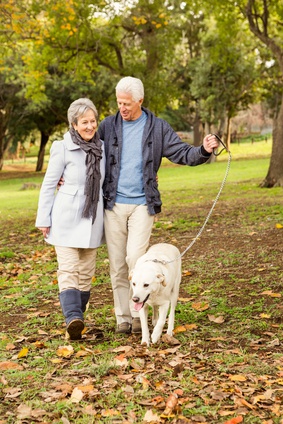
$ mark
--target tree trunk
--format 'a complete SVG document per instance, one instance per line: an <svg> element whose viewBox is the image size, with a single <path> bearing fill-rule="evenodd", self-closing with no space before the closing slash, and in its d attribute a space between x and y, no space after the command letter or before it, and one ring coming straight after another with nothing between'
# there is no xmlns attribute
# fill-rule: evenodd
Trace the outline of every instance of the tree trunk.
<svg viewBox="0 0 283 424"><path fill-rule="evenodd" d="M5 139L4 134L1 134L1 130L0 133L0 172L3 168L4 162L4 156L6 152L7 151L11 140L8 138Z"/></svg>
<svg viewBox="0 0 283 424"><path fill-rule="evenodd" d="M193 124L193 145L196 146L200 146L202 143L203 128L202 125L198 112L196 112L195 118Z"/></svg>
<svg viewBox="0 0 283 424"><path fill-rule="evenodd" d="M47 143L49 139L49 135L46 134L41 131L41 140L40 147L38 155L37 163L36 168L36 172L41 172L43 168L44 162L45 148Z"/></svg>
<svg viewBox="0 0 283 424"><path fill-rule="evenodd" d="M225 140L224 140L228 151L230 150L231 140L231 118L229 117L227 118L227 122L226 133ZM224 146L220 146L220 150L222 147Z"/></svg>
<svg viewBox="0 0 283 424"><path fill-rule="evenodd" d="M274 25L274 17L271 19L271 14L272 8L271 3L265 0L261 0L258 2L255 0L248 0L246 6L245 12L249 23L250 29L260 41L264 43L275 59L277 59L281 74L282 77L283 73L283 50L278 35L271 38L269 28ZM283 96L282 96L280 109L277 116L274 121L272 151L268 173L261 185L261 187L272 187L279 186L283 187ZM262 10L261 16L258 14L258 10Z"/></svg>
<svg viewBox="0 0 283 424"><path fill-rule="evenodd" d="M274 121L272 150L269 168L267 175L263 181L260 185L262 187L274 187L279 186L283 187L283 125L283 96L282 94L281 104L279 112L275 120Z"/></svg>

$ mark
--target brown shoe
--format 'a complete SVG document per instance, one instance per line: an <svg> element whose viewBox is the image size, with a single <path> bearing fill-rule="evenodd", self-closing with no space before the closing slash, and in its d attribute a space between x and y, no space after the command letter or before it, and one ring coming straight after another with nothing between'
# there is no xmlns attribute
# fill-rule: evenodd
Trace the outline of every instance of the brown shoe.
<svg viewBox="0 0 283 424"><path fill-rule="evenodd" d="M82 320L78 319L74 319L74 320L70 322L67 326L67 331L70 337L70 340L80 340L82 335L82 332L84 328L84 323Z"/></svg>
<svg viewBox="0 0 283 424"><path fill-rule="evenodd" d="M132 333L141 333L142 331L140 318L137 317L132 319Z"/></svg>
<svg viewBox="0 0 283 424"><path fill-rule="evenodd" d="M119 324L116 329L115 332L117 334L127 334L131 333L131 324L127 322L122 322L124 323Z"/></svg>

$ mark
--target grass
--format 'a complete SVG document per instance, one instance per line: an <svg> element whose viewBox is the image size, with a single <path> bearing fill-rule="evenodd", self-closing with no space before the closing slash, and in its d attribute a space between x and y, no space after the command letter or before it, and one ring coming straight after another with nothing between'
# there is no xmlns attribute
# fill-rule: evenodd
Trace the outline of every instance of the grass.
<svg viewBox="0 0 283 424"><path fill-rule="evenodd" d="M20 190L24 182L40 183L43 176L28 172L21 178L0 179L0 306L1 316L0 348L1 354L0 367L3 375L0 381L0 424L38 423L75 424L105 423L120 424L153 422L179 424L201 422L221 424L236 416L242 416L245 423L266 423L281 424L282 360L281 346L283 339L282 304L283 286L282 254L282 231L276 224L283 224L283 212L280 203L282 188L262 189L258 185L265 176L269 166L270 144L259 141L232 146L232 163L226 184L211 217L200 238L183 258L183 276L175 323L175 337L179 344L164 342L146 349L140 346L140 337L123 338L116 335L106 246L99 248L96 277L93 283L91 304L86 317L88 333L81 342L69 342L64 340L65 329L59 305L56 275L56 259L53 248L44 243L34 226L39 190ZM227 155L223 154L215 163L194 168L171 166L165 161L159 173L159 185L162 193L163 211L156 219L152 236L152 243L162 241L174 243L183 251L194 238L203 224L221 184L227 165ZM72 346L73 352L68 356L59 356L61 346ZM178 404L170 409L168 400L173 393ZM83 397L79 400L75 398L76 393Z"/></svg>

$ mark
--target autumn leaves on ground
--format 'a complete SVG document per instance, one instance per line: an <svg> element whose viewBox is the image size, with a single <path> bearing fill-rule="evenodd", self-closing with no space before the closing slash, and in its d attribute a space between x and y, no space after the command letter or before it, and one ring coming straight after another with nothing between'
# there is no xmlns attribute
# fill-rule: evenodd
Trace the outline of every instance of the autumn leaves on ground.
<svg viewBox="0 0 283 424"><path fill-rule="evenodd" d="M109 266L105 246L99 250L96 278L93 282L91 301L86 317L86 331L81 342L69 342L64 339L65 328L59 305L56 275L56 259L52 248L44 243L34 226L34 216L22 216L18 219L11 219L8 214L0 217L1 223L0 245L1 319L0 348L1 391L0 424L41 423L84 424L97 423L183 423L253 423L276 424L283 423L282 280L283 229L282 194L280 189L265 190L257 188L257 181L244 182L251 190L237 184L228 184L220 203L201 236L183 258L183 275L176 316L174 339L164 337L160 343L147 348L140 345L140 336L119 336L114 333L115 323L109 277ZM187 247L206 218L211 198L208 187L207 196L182 203L174 192L167 194L166 207L155 223L151 244L163 241L173 243L182 251Z"/></svg>

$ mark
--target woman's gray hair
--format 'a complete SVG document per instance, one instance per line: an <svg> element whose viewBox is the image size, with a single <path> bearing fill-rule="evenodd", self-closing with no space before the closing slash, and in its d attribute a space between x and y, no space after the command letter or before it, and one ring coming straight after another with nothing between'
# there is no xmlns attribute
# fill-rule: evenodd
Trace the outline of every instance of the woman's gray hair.
<svg viewBox="0 0 283 424"><path fill-rule="evenodd" d="M98 113L96 108L94 104L90 99L86 98L80 98L71 103L69 107L67 114L69 124L69 128L71 128L73 123L77 125L78 123L78 118L83 115L89 110L92 110L94 113L96 121L98 120Z"/></svg>
<svg viewBox="0 0 283 424"><path fill-rule="evenodd" d="M128 76L123 78L118 82L118 83L116 87L116 96L120 93L127 93L131 95L133 100L136 102L144 98L144 87L142 82L140 79Z"/></svg>

